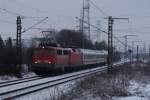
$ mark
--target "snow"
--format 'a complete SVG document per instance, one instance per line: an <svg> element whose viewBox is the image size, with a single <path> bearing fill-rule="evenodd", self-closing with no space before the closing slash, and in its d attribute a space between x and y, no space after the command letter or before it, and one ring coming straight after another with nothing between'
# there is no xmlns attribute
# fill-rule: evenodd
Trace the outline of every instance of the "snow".
<svg viewBox="0 0 150 100"><path fill-rule="evenodd" d="M132 94L142 97L149 98L150 100L150 84L148 83L149 84L143 83L138 83L134 81L129 82L131 83L131 87L130 85L129 90L131 93Z"/></svg>
<svg viewBox="0 0 150 100"><path fill-rule="evenodd" d="M75 82L76 81L72 82L71 82L63 84L53 87L42 90L34 93L32 93L28 95L15 99L16 100L54 100L55 97L55 100L58 100L56 99L61 97L58 97L64 94L70 90L71 90L73 85Z"/></svg>
<svg viewBox="0 0 150 100"><path fill-rule="evenodd" d="M128 90L131 94L133 96L123 97L113 97L114 100L150 100L150 83L146 84L148 83L144 83L133 81L134 80L130 81L130 85L128 89Z"/></svg>
<svg viewBox="0 0 150 100"><path fill-rule="evenodd" d="M142 97L133 96L129 96L131 97L122 97L118 98L120 97L116 98L113 98L113 100L150 100Z"/></svg>
<svg viewBox="0 0 150 100"><path fill-rule="evenodd" d="M49 98L52 98L54 94L56 96L62 93L63 90L63 94L64 93L70 90L75 82L74 80L73 82L71 82L64 84L54 87L42 90L38 92L27 95L29 96L22 97L16 100L52 100ZM136 96L124 97L113 97L114 100L150 100L147 98L150 98L150 85L141 85L138 83L134 81L131 82L131 87L129 89L130 92L134 95ZM13 90L17 88L15 87L20 88L30 86L34 84L43 83L47 82L47 81L59 79L67 76L73 75L75 73L73 73L69 74L60 76L44 78L45 79L36 80L32 82L28 82L16 85L13 86L0 88L0 92L9 90ZM137 95L136 91L138 90L142 91L143 94L145 94L144 97L141 95ZM100 98L98 99L99 98L94 99L96 98L90 98L91 96L89 95L90 100L100 100ZM33 73L31 74L25 76L25 77L34 76L35 74ZM142 88L137 88L140 86ZM81 71L84 72L86 71ZM121 61L120 63L122 63ZM118 62L117 64L119 64Z"/></svg>
<svg viewBox="0 0 150 100"><path fill-rule="evenodd" d="M14 76L4 75L5 76L0 76L0 84L1 82L14 81L12 80L16 80L20 79ZM22 78L26 78L33 77L37 76L35 73L31 72L27 74L24 74Z"/></svg>
<svg viewBox="0 0 150 100"><path fill-rule="evenodd" d="M38 75L33 72L29 72L29 73L23 75L22 77L25 78L34 77Z"/></svg>
<svg viewBox="0 0 150 100"><path fill-rule="evenodd" d="M93 70L100 69L98 68L93 68L95 69L90 69L78 72L77 72L66 74L59 76L45 78L33 81L29 82L27 82L19 84L13 85L6 87L4 87L0 88L0 93L10 91L17 89L23 88L34 85L48 82L49 81L53 81L59 79L63 79L61 78L67 77L78 74ZM106 66L102 67L100 68L105 68Z"/></svg>
<svg viewBox="0 0 150 100"><path fill-rule="evenodd" d="M2 76L0 76L0 83L3 82L15 80L16 80L20 79L14 76L4 75ZM22 78L28 78L38 76L34 73L32 72L28 72L30 73L23 74Z"/></svg>
<svg viewBox="0 0 150 100"><path fill-rule="evenodd" d="M18 98L17 100L41 100L45 99L43 100L48 100L53 97L59 97L57 96L63 92L64 93L70 90L74 83L73 81L71 82L67 82L69 83L64 84L54 87L42 90L38 92L33 93L28 95L27 96ZM29 83L31 82L28 82L25 84L24 85L22 84L16 86L14 85L7 88L5 87L0 88L0 92L3 92L8 90L12 90L16 88L17 86L17 88L29 86L29 85L34 84L41 83L42 81L42 83L46 81L51 80L59 79L61 77L59 76L55 76L57 77L52 77L41 79L43 80L38 80L35 82L36 81ZM0 78L0 82L2 82L14 80L18 80L18 78L9 76L1 76ZM37 75L33 73L30 73L25 75L24 74L23 78L32 77ZM66 75L61 76L63 77Z"/></svg>
<svg viewBox="0 0 150 100"><path fill-rule="evenodd" d="M83 93L81 97L80 98L72 99L75 100L104 100L99 97L96 97L92 94L86 93L87 92Z"/></svg>
<svg viewBox="0 0 150 100"><path fill-rule="evenodd" d="M18 78L12 76L4 75L5 76L0 76L0 82L4 82L13 80L17 80Z"/></svg>

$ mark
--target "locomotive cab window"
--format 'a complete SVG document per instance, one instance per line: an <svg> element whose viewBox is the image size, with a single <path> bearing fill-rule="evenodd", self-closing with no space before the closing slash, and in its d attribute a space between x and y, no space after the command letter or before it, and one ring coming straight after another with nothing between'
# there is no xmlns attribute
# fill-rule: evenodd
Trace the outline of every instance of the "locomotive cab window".
<svg viewBox="0 0 150 100"><path fill-rule="evenodd" d="M64 55L68 55L69 53L69 51L68 50L64 50L63 53Z"/></svg>
<svg viewBox="0 0 150 100"><path fill-rule="evenodd" d="M62 50L57 50L57 54L60 55L62 55Z"/></svg>
<svg viewBox="0 0 150 100"><path fill-rule="evenodd" d="M74 52L76 52L76 50L74 49L71 50Z"/></svg>

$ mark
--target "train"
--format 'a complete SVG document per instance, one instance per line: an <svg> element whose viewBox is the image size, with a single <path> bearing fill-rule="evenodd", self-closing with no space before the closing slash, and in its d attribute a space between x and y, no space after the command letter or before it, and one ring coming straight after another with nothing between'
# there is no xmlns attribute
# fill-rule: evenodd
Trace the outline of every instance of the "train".
<svg viewBox="0 0 150 100"><path fill-rule="evenodd" d="M66 48L58 46L57 47L49 46L42 46L34 49L32 57L32 71L33 71L38 74L49 73L57 71L60 72L64 72L66 69L67 71L70 70L83 69L92 67L106 64L107 62L107 58L108 52L104 50L98 51L100 50L79 49L81 48Z"/></svg>

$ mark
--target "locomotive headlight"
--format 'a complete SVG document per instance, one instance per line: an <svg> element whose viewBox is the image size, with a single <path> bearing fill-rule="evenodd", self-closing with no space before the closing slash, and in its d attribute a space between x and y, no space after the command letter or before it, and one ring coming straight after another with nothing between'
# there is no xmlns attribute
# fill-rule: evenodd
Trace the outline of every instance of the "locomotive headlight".
<svg viewBox="0 0 150 100"><path fill-rule="evenodd" d="M35 61L34 63L36 64L40 62L41 61Z"/></svg>
<svg viewBox="0 0 150 100"><path fill-rule="evenodd" d="M51 64L50 60L48 63Z"/></svg>
<svg viewBox="0 0 150 100"><path fill-rule="evenodd" d="M50 64L53 62L46 60L43 62Z"/></svg>
<svg viewBox="0 0 150 100"><path fill-rule="evenodd" d="M39 62L36 61L33 63L37 64Z"/></svg>

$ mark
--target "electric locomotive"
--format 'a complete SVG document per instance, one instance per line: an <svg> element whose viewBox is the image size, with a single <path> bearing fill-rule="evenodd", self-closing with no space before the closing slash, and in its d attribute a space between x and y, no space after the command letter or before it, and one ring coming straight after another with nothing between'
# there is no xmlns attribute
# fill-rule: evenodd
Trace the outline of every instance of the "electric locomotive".
<svg viewBox="0 0 150 100"><path fill-rule="evenodd" d="M93 67L95 65L106 64L107 60L107 51L100 51L96 50L82 49L69 48L65 48L58 46L54 47L50 46L40 46L42 47L35 48L33 53L32 60L32 70L37 73L50 73L54 71L65 71L65 69L78 69L87 68L91 66Z"/></svg>

